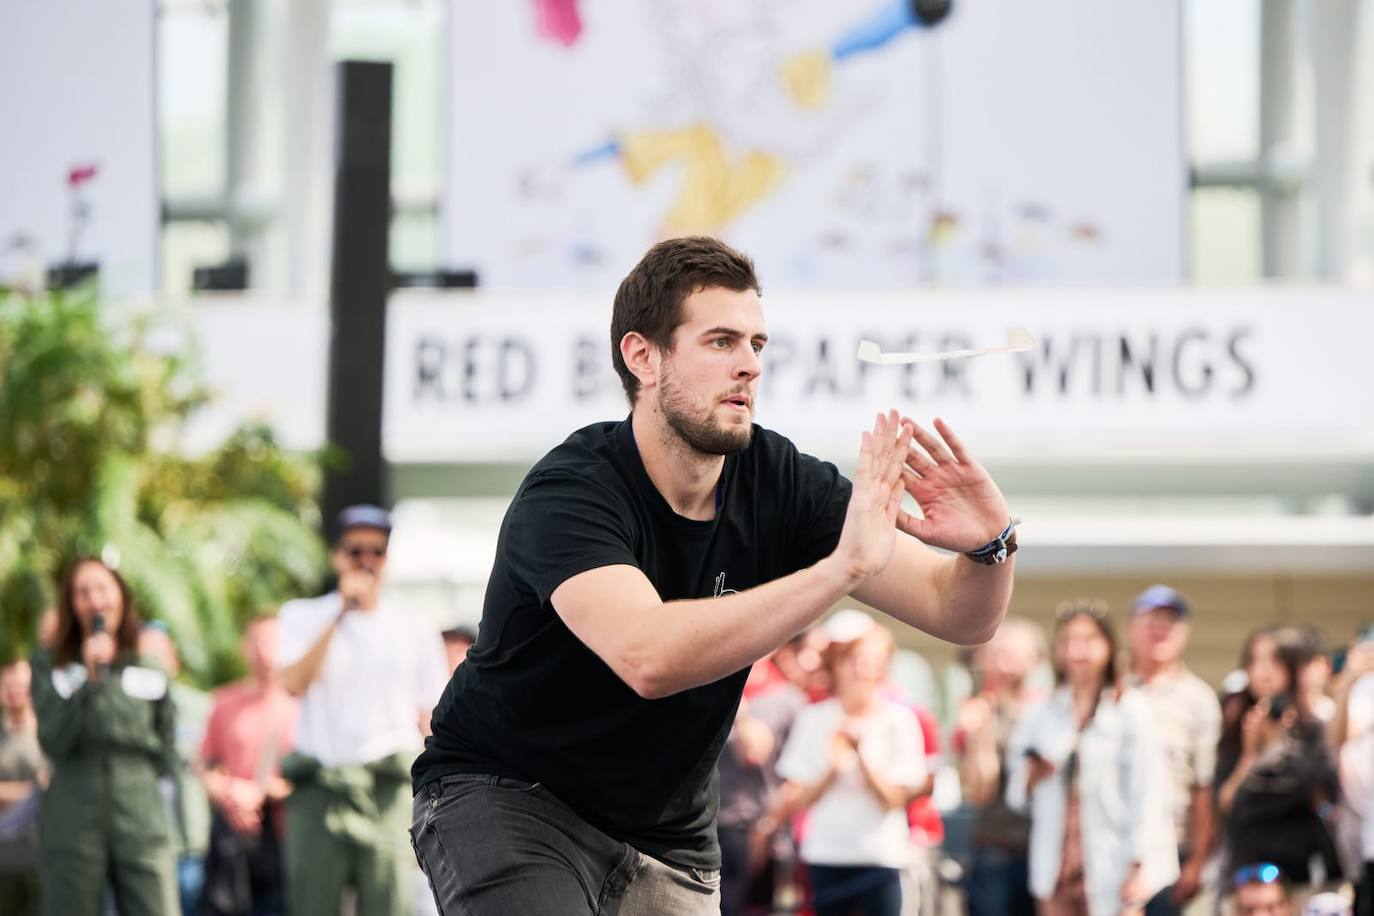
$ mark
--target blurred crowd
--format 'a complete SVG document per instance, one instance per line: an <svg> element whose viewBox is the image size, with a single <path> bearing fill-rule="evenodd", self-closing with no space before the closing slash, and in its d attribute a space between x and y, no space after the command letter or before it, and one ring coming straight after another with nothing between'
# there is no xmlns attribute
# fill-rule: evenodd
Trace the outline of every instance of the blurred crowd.
<svg viewBox="0 0 1374 916"><path fill-rule="evenodd" d="M1369 870L1374 857L1374 634L1362 631L1346 649L1333 652L1316 628L1266 627L1253 631L1239 648L1238 667L1217 690L1184 666L1193 607L1185 596L1165 585L1149 587L1119 616L1097 600L1068 601L1056 608L1052 633L1024 619L1008 618L993 639L964 657L965 684L944 731L921 702L919 681L898 675L890 633L859 611L841 611L755 668L721 767L725 914L805 910L828 914L1115 916L1374 913Z"/></svg>
<svg viewBox="0 0 1374 916"><path fill-rule="evenodd" d="M890 630L859 610L841 610L753 666L719 770L723 913L906 916L1313 914L1374 913L1374 633L1361 633L1336 652L1314 628L1265 627L1238 646L1238 667L1217 689L1184 666L1193 609L1185 595L1157 584L1116 614L1099 601L1067 601L1056 610L1052 631L1014 617L937 681L919 655L897 648ZM410 847L410 764L422 743L434 702L477 635L461 627L441 634L383 596L391 520L378 508L358 505L340 515L330 551L338 588L248 620L241 641L247 677L207 695L181 679L176 646L165 626L141 620L119 570L87 557L70 567L32 659L11 659L0 670L0 912L5 914L246 916L433 913L431 896Z"/></svg>

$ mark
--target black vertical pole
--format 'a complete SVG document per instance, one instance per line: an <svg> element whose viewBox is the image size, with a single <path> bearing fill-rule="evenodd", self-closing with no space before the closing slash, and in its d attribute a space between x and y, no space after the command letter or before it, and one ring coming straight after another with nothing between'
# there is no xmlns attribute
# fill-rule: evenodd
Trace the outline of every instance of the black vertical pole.
<svg viewBox="0 0 1374 916"><path fill-rule="evenodd" d="M363 502L382 504L384 497L381 435L386 306L390 285L389 257L392 66L388 63L345 61L337 66L336 159L330 301L332 323L328 367L326 436L329 442L344 453L345 466L327 475L322 506L327 528L342 507Z"/></svg>

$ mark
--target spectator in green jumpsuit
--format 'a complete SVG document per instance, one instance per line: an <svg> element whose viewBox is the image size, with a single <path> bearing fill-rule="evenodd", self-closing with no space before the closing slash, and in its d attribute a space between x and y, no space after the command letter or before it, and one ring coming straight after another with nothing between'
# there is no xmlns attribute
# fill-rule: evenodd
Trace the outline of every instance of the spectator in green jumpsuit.
<svg viewBox="0 0 1374 916"><path fill-rule="evenodd" d="M139 623L123 578L99 560L87 558L74 562L63 582L56 636L51 651L43 650L34 656L32 689L40 743L52 766L51 781L40 808L40 869L46 913L52 916L100 916L107 885L122 916L175 916L179 909L170 829L157 777L169 773L175 759L174 736L175 713L164 672L140 665L136 652Z"/></svg>

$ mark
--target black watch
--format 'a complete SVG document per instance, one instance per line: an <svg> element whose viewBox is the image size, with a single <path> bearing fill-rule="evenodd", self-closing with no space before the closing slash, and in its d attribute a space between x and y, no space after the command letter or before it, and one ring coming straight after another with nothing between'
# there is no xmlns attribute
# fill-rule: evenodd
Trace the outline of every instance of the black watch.
<svg viewBox="0 0 1374 916"><path fill-rule="evenodd" d="M1017 544L1015 528L1019 520L1013 518L1006 528L994 539L982 547L963 555L978 563L986 565L998 565L1006 562L1009 557L1017 551Z"/></svg>

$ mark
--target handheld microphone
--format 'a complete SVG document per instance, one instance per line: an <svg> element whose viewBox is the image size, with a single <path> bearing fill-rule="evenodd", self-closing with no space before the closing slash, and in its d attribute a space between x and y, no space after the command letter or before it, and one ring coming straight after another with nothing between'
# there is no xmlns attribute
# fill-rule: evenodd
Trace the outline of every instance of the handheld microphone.
<svg viewBox="0 0 1374 916"><path fill-rule="evenodd" d="M106 620L103 614L95 614L92 620L91 629L92 635L103 634L107 632L107 625ZM96 665L96 673L99 678L103 680L107 677L110 671L110 666L109 662L101 662Z"/></svg>

